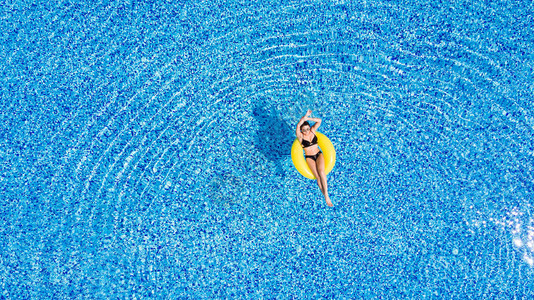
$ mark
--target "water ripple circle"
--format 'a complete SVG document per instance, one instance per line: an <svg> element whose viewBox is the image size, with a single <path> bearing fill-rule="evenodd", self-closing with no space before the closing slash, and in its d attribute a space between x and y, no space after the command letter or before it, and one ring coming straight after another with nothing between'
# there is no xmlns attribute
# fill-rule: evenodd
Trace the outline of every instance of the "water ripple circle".
<svg viewBox="0 0 534 300"><path fill-rule="evenodd" d="M137 269L140 289L160 287L173 282L175 274L196 283L187 267L215 282L223 273L250 276L267 267L256 258L278 256L293 267L307 262L316 277L363 282L364 288L350 290L362 298L386 295L390 286L402 281L403 297L444 297L444 285L456 295L472 293L489 299L497 289L488 278L497 278L509 297L522 297L523 276L530 280L534 266L534 226L531 214L534 116L531 98L534 44L527 29L532 20L532 6L500 1L493 3L459 1L451 4L332 0L326 1L268 1L258 4L230 1L170 3L61 3L42 11L12 3L13 11L4 14L11 25L6 29L4 78L6 99L35 99L39 112L6 104L16 117L6 116L6 139L19 148L1 151L9 160L0 184L18 183L2 212L21 212L9 217L9 245L26 240L45 257L48 248L66 265L72 255L84 273L94 261L103 271L101 282L119 282ZM322 126L336 146L338 162L329 179L338 209L334 214L321 213L314 195L288 164L289 149L284 148L292 139L295 124L308 108L325 120ZM35 215L48 236L39 233L17 216ZM311 285L308 278L283 275L306 287ZM180 297L187 284L182 282L168 293ZM50 280L58 284L64 277L56 266ZM46 213L36 214L29 199L36 199ZM333 265L352 271L346 276L329 269ZM335 263L318 253L334 253ZM32 158L35 164L25 164L22 153ZM59 243L48 247L44 241L55 238ZM269 253L257 249L272 249L273 245L283 245ZM39 265L39 258L21 265ZM324 298L333 296L322 285ZM215 265L218 275L206 270ZM366 274L376 274L379 280L368 278ZM466 284L455 291L458 281ZM240 253L238 260L228 253Z"/></svg>

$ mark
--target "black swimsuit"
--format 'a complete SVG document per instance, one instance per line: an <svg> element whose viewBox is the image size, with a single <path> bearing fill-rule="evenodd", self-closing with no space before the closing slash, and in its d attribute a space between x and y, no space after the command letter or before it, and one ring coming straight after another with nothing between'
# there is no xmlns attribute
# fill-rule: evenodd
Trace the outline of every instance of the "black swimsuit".
<svg viewBox="0 0 534 300"><path fill-rule="evenodd" d="M305 158L309 158L315 161L316 161L320 154L322 154L322 153L320 150L317 154L309 156L307 155L305 155Z"/></svg>
<svg viewBox="0 0 534 300"><path fill-rule="evenodd" d="M317 145L317 137L315 134L314 137L311 142L303 139L302 142L302 146L305 148L315 145ZM305 155L305 158L309 158L315 161L317 161L316 160L322 152L320 151L314 155Z"/></svg>

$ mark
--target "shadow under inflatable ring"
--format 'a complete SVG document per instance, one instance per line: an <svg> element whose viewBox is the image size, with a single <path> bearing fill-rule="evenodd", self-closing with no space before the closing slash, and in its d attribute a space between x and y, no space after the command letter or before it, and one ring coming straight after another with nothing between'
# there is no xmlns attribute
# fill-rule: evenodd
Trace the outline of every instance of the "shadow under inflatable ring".
<svg viewBox="0 0 534 300"><path fill-rule="evenodd" d="M291 155L292 161L295 167L300 174L307 178L312 179L316 179L311 170L306 162L303 152L303 148L298 139L295 139L292 146L291 151ZM316 132L315 134L317 137L318 144L323 153L325 162L325 173L328 174L333 168L335 164L336 160L336 153L333 145L331 141L322 133Z"/></svg>

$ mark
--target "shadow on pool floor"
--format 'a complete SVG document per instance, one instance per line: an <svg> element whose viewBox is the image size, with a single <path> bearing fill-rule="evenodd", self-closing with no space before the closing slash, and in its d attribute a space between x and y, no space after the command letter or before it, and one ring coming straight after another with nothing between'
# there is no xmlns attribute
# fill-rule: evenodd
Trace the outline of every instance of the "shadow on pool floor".
<svg viewBox="0 0 534 300"><path fill-rule="evenodd" d="M286 121L282 119L279 112L273 109L269 109L264 106L257 105L253 111L253 115L259 125L259 129L254 138L254 145L256 149L270 161L274 163L276 167L276 174L283 177L286 176L285 172L282 167L282 161L290 152L291 146L294 139L294 129L286 123Z"/></svg>

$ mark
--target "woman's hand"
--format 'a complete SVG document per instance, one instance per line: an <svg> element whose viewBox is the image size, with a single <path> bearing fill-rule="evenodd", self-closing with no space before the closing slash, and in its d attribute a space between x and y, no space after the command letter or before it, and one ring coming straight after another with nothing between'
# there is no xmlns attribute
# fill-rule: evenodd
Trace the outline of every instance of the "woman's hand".
<svg viewBox="0 0 534 300"><path fill-rule="evenodd" d="M298 124L298 126L302 125L303 122L312 119L310 118L309 118L312 113L312 111L311 110L307 110L306 114L301 118Z"/></svg>

